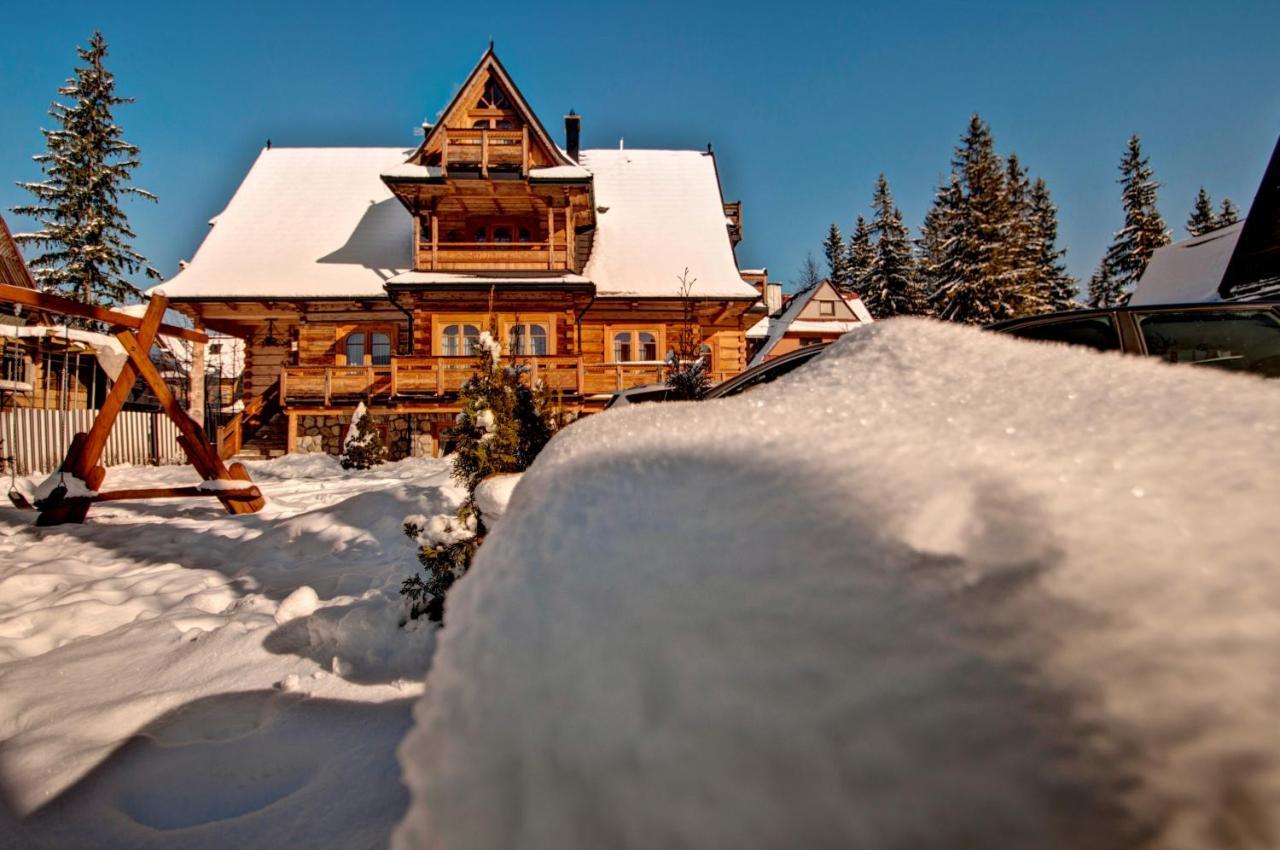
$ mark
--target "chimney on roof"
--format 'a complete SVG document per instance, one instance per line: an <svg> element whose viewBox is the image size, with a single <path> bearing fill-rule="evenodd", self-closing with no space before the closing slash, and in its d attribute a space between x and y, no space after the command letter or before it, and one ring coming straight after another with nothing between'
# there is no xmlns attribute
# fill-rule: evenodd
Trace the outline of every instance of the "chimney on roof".
<svg viewBox="0 0 1280 850"><path fill-rule="evenodd" d="M576 162L579 160L580 148L580 140L581 118L571 108L570 113L564 116L565 128L566 149L568 156Z"/></svg>

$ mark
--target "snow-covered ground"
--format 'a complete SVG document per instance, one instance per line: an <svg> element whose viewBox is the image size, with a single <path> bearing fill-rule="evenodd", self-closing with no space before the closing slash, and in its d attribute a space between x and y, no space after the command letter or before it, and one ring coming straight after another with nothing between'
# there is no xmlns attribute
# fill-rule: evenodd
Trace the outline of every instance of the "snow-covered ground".
<svg viewBox="0 0 1280 850"><path fill-rule="evenodd" d="M415 726L400 751L414 803L395 836L398 848L1028 848L1259 848L1280 846L1280 523L1280 383L1016 340L961 327L894 319L855 331L806 368L746 395L710 403L628 406L575 424L551 443L517 487L507 513L453 593Z"/></svg>
<svg viewBox="0 0 1280 850"><path fill-rule="evenodd" d="M0 800L0 847L381 847L407 803L393 751L410 724L409 703L420 691L436 638L432 628L398 629L398 583L416 567L415 549L400 528L404 515L453 510L461 497L441 460L402 461L365 472L344 472L332 458L310 455L248 465L269 502L254 516L229 517L213 498L110 503L94 507L87 525L37 529L30 513L0 508ZM195 484L199 477L188 467L112 469L106 479L110 487Z"/></svg>

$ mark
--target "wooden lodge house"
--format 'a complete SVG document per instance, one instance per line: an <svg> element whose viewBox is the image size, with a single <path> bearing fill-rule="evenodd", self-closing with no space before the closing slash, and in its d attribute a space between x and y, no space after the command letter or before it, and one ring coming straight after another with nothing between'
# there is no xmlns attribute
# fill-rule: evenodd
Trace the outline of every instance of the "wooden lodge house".
<svg viewBox="0 0 1280 850"><path fill-rule="evenodd" d="M490 47L417 148L265 148L189 264L160 287L176 308L201 327L245 339L244 411L219 434L223 456L257 445L259 451L337 451L352 410L362 400L389 436L395 456L440 453L442 436L459 410L457 392L470 375L478 333L494 327L507 355L528 364L531 379L541 381L575 412L593 413L618 389L663 380L663 359L675 342L685 306L680 296L681 276L688 270L700 349L718 380L746 367L745 330L762 292L741 277L734 254L741 227L741 207L724 201L713 151L580 150L580 117L571 112L564 118L565 146L558 146Z"/></svg>

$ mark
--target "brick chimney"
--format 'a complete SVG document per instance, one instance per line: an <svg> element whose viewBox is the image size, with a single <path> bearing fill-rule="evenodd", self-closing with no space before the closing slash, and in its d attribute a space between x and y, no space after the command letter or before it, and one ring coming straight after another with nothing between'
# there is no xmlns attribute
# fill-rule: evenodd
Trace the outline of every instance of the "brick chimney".
<svg viewBox="0 0 1280 850"><path fill-rule="evenodd" d="M568 115L564 116L566 148L569 157L576 162L579 160L580 146L580 140L581 118L571 109Z"/></svg>

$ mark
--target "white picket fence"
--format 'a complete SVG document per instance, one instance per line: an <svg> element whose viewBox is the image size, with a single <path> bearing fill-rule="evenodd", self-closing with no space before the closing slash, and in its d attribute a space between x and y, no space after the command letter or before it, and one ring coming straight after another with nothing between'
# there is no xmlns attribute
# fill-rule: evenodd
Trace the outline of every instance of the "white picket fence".
<svg viewBox="0 0 1280 850"><path fill-rule="evenodd" d="M18 475L51 472L58 468L75 433L89 431L97 410L69 410L12 409L0 412L0 458L0 466L6 474L10 471L8 458L12 458ZM186 462L185 455L177 443L178 429L163 412L137 411L122 411L113 424L101 462L105 466L124 464L173 464Z"/></svg>

